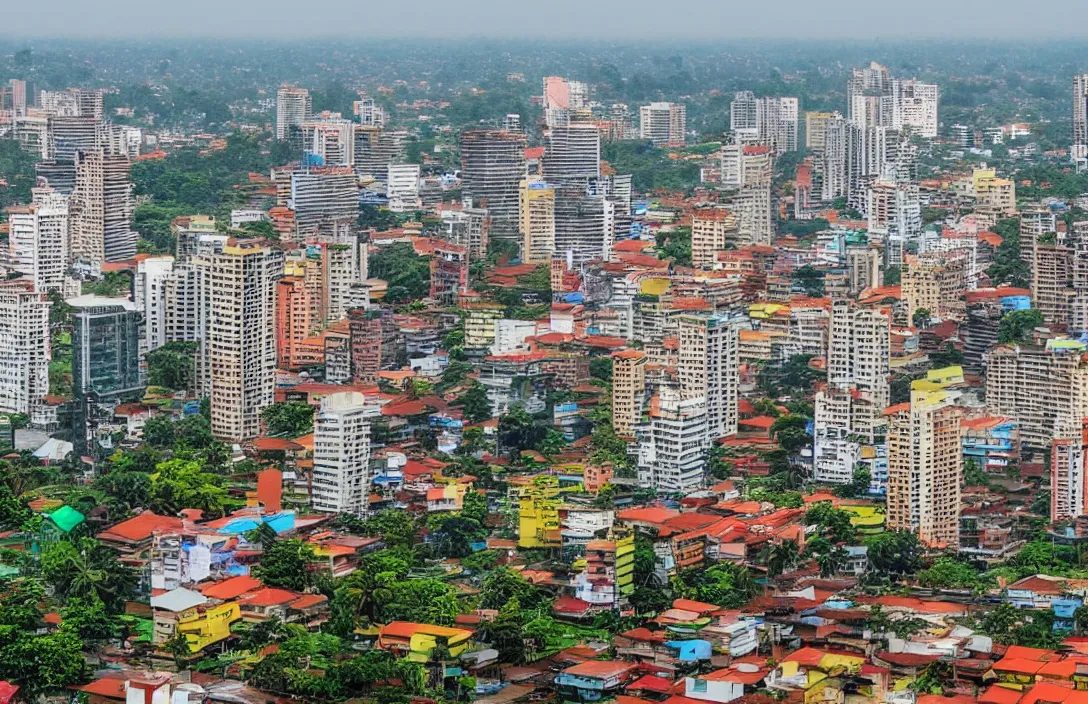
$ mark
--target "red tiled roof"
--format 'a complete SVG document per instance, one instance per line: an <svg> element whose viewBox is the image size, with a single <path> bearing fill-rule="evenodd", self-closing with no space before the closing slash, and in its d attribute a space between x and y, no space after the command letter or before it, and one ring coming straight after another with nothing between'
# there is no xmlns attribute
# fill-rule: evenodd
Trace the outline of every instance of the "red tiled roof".
<svg viewBox="0 0 1088 704"><path fill-rule="evenodd" d="M262 606L269 606L286 604L299 598L300 594L288 590L275 588L264 588L250 594L240 601L243 605Z"/></svg>
<svg viewBox="0 0 1088 704"><path fill-rule="evenodd" d="M169 532L182 530L183 526L182 519L176 517L160 516L147 510L141 514L98 533L97 538L126 543L135 543L149 539L155 532Z"/></svg>
<svg viewBox="0 0 1088 704"><path fill-rule="evenodd" d="M1009 689L996 685L991 685L990 688L980 695L977 701L983 704L1017 704L1023 693L1019 691Z"/></svg>
<svg viewBox="0 0 1088 704"><path fill-rule="evenodd" d="M591 660L570 667L563 670L564 673L586 678L605 679L616 677L621 677L637 669L636 664L620 661L605 661Z"/></svg>
<svg viewBox="0 0 1088 704"><path fill-rule="evenodd" d="M668 693L673 683L662 677L651 675L644 675L626 686L627 691L640 691L644 690L663 694Z"/></svg>
<svg viewBox="0 0 1088 704"><path fill-rule="evenodd" d="M241 575L221 581L199 586L198 591L208 598L223 600L230 600L261 587L261 581L248 575Z"/></svg>

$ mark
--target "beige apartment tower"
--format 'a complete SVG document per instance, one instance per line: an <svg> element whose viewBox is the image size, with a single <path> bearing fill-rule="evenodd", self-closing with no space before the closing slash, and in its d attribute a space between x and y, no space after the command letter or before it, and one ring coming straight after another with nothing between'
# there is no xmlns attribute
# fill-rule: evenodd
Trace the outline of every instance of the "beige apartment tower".
<svg viewBox="0 0 1088 704"><path fill-rule="evenodd" d="M960 431L961 410L953 405L949 392L942 390L912 390L912 401L889 408L887 527L891 530L910 530L927 546L957 549L959 541L960 485L962 458Z"/></svg>
<svg viewBox="0 0 1088 704"><path fill-rule="evenodd" d="M522 239L522 259L527 262L538 263L550 262L555 250L555 189L540 179L529 179L521 182L519 189L519 229Z"/></svg>
<svg viewBox="0 0 1088 704"><path fill-rule="evenodd" d="M260 412L274 401L276 359L275 286L284 269L283 253L259 241L251 241L231 245L211 257L210 267L211 301L208 347L211 378L211 430L216 437L224 441L239 442L258 436L261 430Z"/></svg>
<svg viewBox="0 0 1088 704"><path fill-rule="evenodd" d="M646 387L645 378L646 354L640 350L626 349L612 354L613 367L612 384L612 404L613 428L616 435L622 438L634 438L635 428L641 420L643 401Z"/></svg>
<svg viewBox="0 0 1088 704"><path fill-rule="evenodd" d="M681 398L685 400L705 399L707 422L707 435L710 440L737 433L738 421L739 361L739 333L726 316L699 316L687 315L678 317L679 356L677 367Z"/></svg>

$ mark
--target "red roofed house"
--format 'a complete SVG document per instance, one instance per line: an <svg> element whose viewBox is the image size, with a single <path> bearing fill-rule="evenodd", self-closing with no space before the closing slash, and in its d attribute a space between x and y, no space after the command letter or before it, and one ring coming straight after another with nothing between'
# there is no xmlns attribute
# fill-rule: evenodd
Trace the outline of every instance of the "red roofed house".
<svg viewBox="0 0 1088 704"><path fill-rule="evenodd" d="M140 514L98 533L96 537L103 544L118 549L122 561L142 565L149 559L148 551L156 534L178 533L184 528L182 518L158 515L148 510Z"/></svg>
<svg viewBox="0 0 1088 704"><path fill-rule="evenodd" d="M637 665L629 662L590 660L562 670L555 678L554 682L560 695L582 701L596 701L616 694L637 670Z"/></svg>

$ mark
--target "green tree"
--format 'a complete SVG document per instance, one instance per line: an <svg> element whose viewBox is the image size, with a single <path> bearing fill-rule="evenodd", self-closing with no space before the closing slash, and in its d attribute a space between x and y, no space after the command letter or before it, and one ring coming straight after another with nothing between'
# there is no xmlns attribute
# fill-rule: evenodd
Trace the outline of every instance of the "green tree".
<svg viewBox="0 0 1088 704"><path fill-rule="evenodd" d="M805 431L807 419L801 416L789 414L778 417L771 426L770 431L782 448L792 455L803 448L811 445L811 436Z"/></svg>
<svg viewBox="0 0 1088 704"><path fill-rule="evenodd" d="M824 280L825 272L819 270L807 264L794 270L792 276L793 282L802 288L807 296L814 297L821 297L824 293Z"/></svg>
<svg viewBox="0 0 1088 704"><path fill-rule="evenodd" d="M980 577L978 571L968 564L953 558L944 557L936 559L931 566L917 573L916 578L919 585L928 588L974 588L979 585Z"/></svg>
<svg viewBox="0 0 1088 704"><path fill-rule="evenodd" d="M903 576L915 573L920 565L923 548L917 537L909 531L896 530L886 532L866 538L869 562L874 572L894 576Z"/></svg>
<svg viewBox="0 0 1088 704"><path fill-rule="evenodd" d="M155 386L159 386L175 390L189 389L192 383L195 370L195 362L193 356L197 349L199 343L185 342L170 342L148 353L146 357L148 368L148 384Z"/></svg>
<svg viewBox="0 0 1088 704"><path fill-rule="evenodd" d="M62 540L49 544L42 553L39 563L42 579L52 587L55 595L64 601L72 597L96 598L111 613L123 612L125 602L134 597L138 579L134 571L119 561L116 552L90 538L81 538L74 542Z"/></svg>
<svg viewBox="0 0 1088 704"><path fill-rule="evenodd" d="M149 506L157 513L165 515L175 515L185 508L194 508L203 511L206 519L222 515L227 494L223 486L223 478L216 474L204 471L200 462L192 460L174 459L158 464L156 473L151 476Z"/></svg>
<svg viewBox="0 0 1088 704"><path fill-rule="evenodd" d="M817 526L818 534L826 537L836 543L853 541L854 531L851 521L851 514L845 510L833 507L830 502L818 502L805 512L804 519L805 524Z"/></svg>
<svg viewBox="0 0 1088 704"><path fill-rule="evenodd" d="M471 423L479 423L493 418L490 403L486 391L482 385L475 383L462 395L458 401L461 405L464 418Z"/></svg>
<svg viewBox="0 0 1088 704"><path fill-rule="evenodd" d="M1044 320L1041 312L1035 309L1019 310L1008 313L1001 318L998 328L998 344L1007 344L1026 343L1031 341L1031 335L1034 329L1043 325Z"/></svg>
<svg viewBox="0 0 1088 704"><path fill-rule="evenodd" d="M768 576L772 578L776 577L796 566L800 553L798 544L792 540L784 540L765 549L760 556L767 568Z"/></svg>
<svg viewBox="0 0 1088 704"><path fill-rule="evenodd" d="M676 265L687 266L692 266L691 230L687 227L677 227L669 230L659 230L655 236L657 251L662 259L671 259Z"/></svg>
<svg viewBox="0 0 1088 704"><path fill-rule="evenodd" d="M65 628L79 635L82 641L91 643L105 641L115 636L119 629L119 623L107 613L105 606L95 592L91 592L90 596L86 598L75 596L71 597L62 611L62 622Z"/></svg>
<svg viewBox="0 0 1088 704"><path fill-rule="evenodd" d="M265 547L259 564L254 569L254 575L268 586L299 591L303 591L313 583L313 574L310 569L316 563L316 557L312 546L300 539L276 540L272 545Z"/></svg>
<svg viewBox="0 0 1088 704"><path fill-rule="evenodd" d="M590 375L595 378L605 382L610 382L612 378L613 366L611 358L606 356L599 356L590 359Z"/></svg>
<svg viewBox="0 0 1088 704"><path fill-rule="evenodd" d="M480 604L482 608L497 609L513 599L528 605L538 603L541 597L536 587L526 580L519 574L507 568L500 568L491 571L485 579L481 588Z"/></svg>
<svg viewBox="0 0 1088 704"><path fill-rule="evenodd" d="M389 304L401 303L426 297L430 289L430 265L429 260L416 254L412 245L407 243L398 243L375 249L368 260L370 276L387 281L387 291L383 300Z"/></svg>
<svg viewBox="0 0 1088 704"><path fill-rule="evenodd" d="M303 435L311 431L313 424L314 407L309 404L302 402L278 402L266 407L261 413L261 418L269 435L281 435L295 437Z"/></svg>
<svg viewBox="0 0 1088 704"><path fill-rule="evenodd" d="M932 313L926 308L920 308L915 310L912 316L912 323L915 328L925 329L928 326Z"/></svg>
<svg viewBox="0 0 1088 704"><path fill-rule="evenodd" d="M154 448L162 449L167 448L173 445L176 439L176 433L175 424L165 416L152 416L145 423L143 430L143 437L146 442Z"/></svg>
<svg viewBox="0 0 1088 704"><path fill-rule="evenodd" d="M833 493L837 496L843 498L852 498L863 496L868 493L871 482L871 475L867 466L863 464L858 464L853 469L851 481L845 484L837 485L833 488Z"/></svg>

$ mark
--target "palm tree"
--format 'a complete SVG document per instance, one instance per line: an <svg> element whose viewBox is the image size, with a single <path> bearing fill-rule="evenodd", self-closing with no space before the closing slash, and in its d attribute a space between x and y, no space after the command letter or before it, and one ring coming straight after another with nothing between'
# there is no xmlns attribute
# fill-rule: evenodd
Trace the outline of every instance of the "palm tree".
<svg viewBox="0 0 1088 704"><path fill-rule="evenodd" d="M835 546L829 551L817 555L816 560L822 577L829 577L841 571L846 566L848 559L848 553L840 546Z"/></svg>
<svg viewBox="0 0 1088 704"><path fill-rule="evenodd" d="M800 552L797 542L793 540L785 540L764 550L763 554L769 577L776 577L796 565L798 561Z"/></svg>

